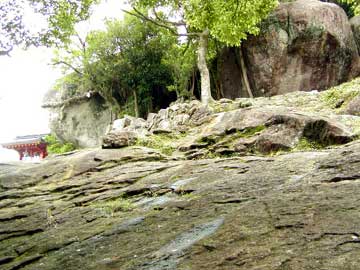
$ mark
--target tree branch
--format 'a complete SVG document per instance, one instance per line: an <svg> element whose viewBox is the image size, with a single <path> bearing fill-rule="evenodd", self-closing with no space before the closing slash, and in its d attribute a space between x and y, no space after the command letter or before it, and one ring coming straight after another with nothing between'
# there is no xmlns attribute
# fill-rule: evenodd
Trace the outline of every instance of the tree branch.
<svg viewBox="0 0 360 270"><path fill-rule="evenodd" d="M61 65L61 64L66 66L70 68L75 72L80 75L83 76L83 73L81 71L70 64L64 61L55 61L57 62L53 62L52 65Z"/></svg>
<svg viewBox="0 0 360 270"><path fill-rule="evenodd" d="M5 55L10 57L10 54L9 54L13 49L12 45L8 50L4 51L0 51L0 56L5 56Z"/></svg>
<svg viewBox="0 0 360 270"><path fill-rule="evenodd" d="M124 12L128 14L136 17L140 19L148 21L158 26L166 29L170 31L172 34L177 35L177 33L174 29L167 25L157 21L143 14L134 8L134 11L137 13L132 13L132 12L125 10L121 10Z"/></svg>
<svg viewBox="0 0 360 270"><path fill-rule="evenodd" d="M156 11L156 10L154 7L152 10L157 20L162 22L166 24L170 24L174 26L186 26L186 23L185 22L181 20L182 21L177 22L166 20L165 20L161 18L160 17Z"/></svg>
<svg viewBox="0 0 360 270"><path fill-rule="evenodd" d="M197 37L201 34L199 33L179 33L171 27L161 20L162 21L158 21L147 16L142 13L135 8L133 8L135 12L136 13L131 12L127 10L122 9L122 11L130 15L134 16L138 18L152 23L158 26L166 29L170 31L173 35L180 36L197 36ZM175 25L174 25L172 26L177 26ZM169 23L171 24L170 21Z"/></svg>
<svg viewBox="0 0 360 270"><path fill-rule="evenodd" d="M77 31L75 34L78 39L78 40L80 43L82 48L81 48L84 54L85 54L86 48L86 42L82 39L78 33Z"/></svg>

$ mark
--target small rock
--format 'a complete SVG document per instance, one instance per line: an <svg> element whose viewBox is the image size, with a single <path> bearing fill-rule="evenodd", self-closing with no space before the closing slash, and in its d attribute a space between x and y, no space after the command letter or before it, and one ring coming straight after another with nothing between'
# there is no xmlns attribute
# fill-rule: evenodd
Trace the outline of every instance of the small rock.
<svg viewBox="0 0 360 270"><path fill-rule="evenodd" d="M125 131L114 131L109 133L103 138L102 145L102 149L109 148L119 148L132 145L136 142L137 135L133 132Z"/></svg>

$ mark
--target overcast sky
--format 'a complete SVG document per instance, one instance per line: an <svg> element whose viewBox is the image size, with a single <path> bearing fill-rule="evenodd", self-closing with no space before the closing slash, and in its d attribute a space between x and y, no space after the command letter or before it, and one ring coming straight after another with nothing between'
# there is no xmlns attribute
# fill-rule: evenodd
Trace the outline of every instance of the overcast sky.
<svg viewBox="0 0 360 270"><path fill-rule="evenodd" d="M10 140L16 136L49 132L48 123L48 112L40 107L44 94L51 88L57 78L61 76L60 72L48 65L51 58L52 50L45 48L32 48L27 51L23 51L16 49L11 53L11 57L4 56L0 56L0 142L5 142ZM85 32L91 29L103 29L103 19L114 17L120 18L122 13L121 10L122 4L122 0L109 0L96 8L94 14L89 22L81 26L81 31Z"/></svg>

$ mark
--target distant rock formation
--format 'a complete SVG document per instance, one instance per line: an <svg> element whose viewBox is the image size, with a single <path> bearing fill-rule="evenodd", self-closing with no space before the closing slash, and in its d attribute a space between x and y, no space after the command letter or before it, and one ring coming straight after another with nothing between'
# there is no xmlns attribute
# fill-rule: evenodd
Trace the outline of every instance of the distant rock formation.
<svg viewBox="0 0 360 270"><path fill-rule="evenodd" d="M262 23L262 32L257 36L249 37L247 41L243 42L242 49L234 48L226 48L221 53L218 66L222 95L227 98L247 97L247 93L243 83L241 66L239 63L240 49L247 67L247 74L254 96L271 96L296 91L323 90L355 77L359 74L359 54L349 22L344 10L335 4L322 2L315 0L299 0L293 2L283 3L273 12L267 20Z"/></svg>
<svg viewBox="0 0 360 270"><path fill-rule="evenodd" d="M101 95L96 92L89 92L82 95L67 97L66 94L62 95L62 93L53 90L48 93L44 101L43 107L50 110L50 129L60 140L73 143L75 146L83 148L100 146L101 138L106 132L113 119L111 108L106 102Z"/></svg>

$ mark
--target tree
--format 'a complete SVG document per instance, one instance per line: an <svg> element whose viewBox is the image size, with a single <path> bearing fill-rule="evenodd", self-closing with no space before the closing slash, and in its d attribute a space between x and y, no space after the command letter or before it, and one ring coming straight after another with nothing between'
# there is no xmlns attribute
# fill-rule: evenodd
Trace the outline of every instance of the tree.
<svg viewBox="0 0 360 270"><path fill-rule="evenodd" d="M266 17L270 11L274 9L278 2L277 0L249 0L245 1L237 0L230 0L226 1L220 0L189 0L185 1L179 0L130 0L133 11L126 11L133 15L147 20L159 26L167 29L172 33L179 36L186 36L192 38L197 38L197 64L201 77L201 100L205 105L212 101L210 83L210 76L206 61L209 38L213 38L230 46L240 46L241 40L245 39L250 34L256 34L260 31L258 25L260 21ZM151 11L146 14L141 12L141 7ZM178 32L181 29L186 29L185 33Z"/></svg>
<svg viewBox="0 0 360 270"><path fill-rule="evenodd" d="M172 0L129 0L134 10L126 12L149 21L166 29L176 35L197 39L197 63L201 76L201 101L206 104L212 101L210 86L210 77L206 61L209 38L212 38L231 46L239 46L242 40L250 34L255 34L259 32L258 23L278 4L277 0ZM0 11L1 37L0 46L4 54L13 45L23 44L27 46L33 44L57 45L69 41L69 37L74 33L74 24L89 17L90 7L98 1L96 0L4 0L0 2ZM41 15L48 25L34 34L24 25L24 5ZM179 32L179 29L187 29L184 33ZM145 13L141 10L151 10Z"/></svg>
<svg viewBox="0 0 360 270"><path fill-rule="evenodd" d="M343 8L349 17L351 17L355 15L359 15L360 11L360 1L358 0L338 0L339 5Z"/></svg>
<svg viewBox="0 0 360 270"><path fill-rule="evenodd" d="M138 116L143 116L153 109L153 90L161 88L165 89L173 83L173 75L171 65L167 58L167 54L177 42L176 38L161 28L161 32L151 23L142 21L135 17L127 15L123 21L114 20L106 22L106 31L91 31L83 41L79 36L77 42L72 44L65 49L59 50L53 64L63 66L64 70L68 75L63 78L62 83L69 86L78 92L93 91L98 91L107 101L115 106L122 105L122 111L126 111L125 107L132 103L131 109L135 112L126 112Z"/></svg>
<svg viewBox="0 0 360 270"><path fill-rule="evenodd" d="M70 41L70 36L74 34L75 24L90 17L90 8L100 0L9 0L0 0L0 55L8 55L14 46L19 46L28 47L32 45L59 46ZM33 27L32 22L35 19L38 23L37 27Z"/></svg>

